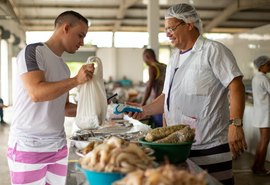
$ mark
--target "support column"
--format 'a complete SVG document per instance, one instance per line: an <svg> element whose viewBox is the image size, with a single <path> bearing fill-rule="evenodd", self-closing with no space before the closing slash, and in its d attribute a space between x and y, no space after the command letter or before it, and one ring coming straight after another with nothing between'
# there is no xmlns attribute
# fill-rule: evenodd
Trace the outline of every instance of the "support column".
<svg viewBox="0 0 270 185"><path fill-rule="evenodd" d="M111 63L110 68L111 66L111 71L110 71L114 80L118 79L119 77L117 71L119 69L118 54L118 49L114 47L110 48L110 53L111 61L110 61Z"/></svg>
<svg viewBox="0 0 270 185"><path fill-rule="evenodd" d="M152 48L155 52L158 60L159 52L159 44L158 37L160 25L159 5L159 1L157 0L148 0L147 13L147 25L149 36L149 40L148 47Z"/></svg>
<svg viewBox="0 0 270 185"><path fill-rule="evenodd" d="M12 78L13 80L12 73L12 64L13 50L13 46L14 48L13 44L15 41L15 37L12 33L10 37L7 41L8 43L8 67L7 65L8 71L7 75L8 77L8 104L12 104L12 92L13 94L12 87L13 82Z"/></svg>
<svg viewBox="0 0 270 185"><path fill-rule="evenodd" d="M2 32L2 27L0 27L0 97L3 95L1 93L2 89L2 85L1 72L1 64L2 66L1 57L1 46Z"/></svg>
<svg viewBox="0 0 270 185"><path fill-rule="evenodd" d="M7 41L10 37L11 35L10 31L5 29L1 27L1 32L2 30L1 37L1 56L0 54L1 60L1 70L0 74L1 78L1 95L2 99L7 103L5 104L9 104L9 91L8 84L7 80L10 80L7 78L9 78L7 74L8 74L8 70L4 70L7 69L8 69L8 53L4 52L7 51L8 51L8 45ZM5 41L7 42L3 42L3 40Z"/></svg>

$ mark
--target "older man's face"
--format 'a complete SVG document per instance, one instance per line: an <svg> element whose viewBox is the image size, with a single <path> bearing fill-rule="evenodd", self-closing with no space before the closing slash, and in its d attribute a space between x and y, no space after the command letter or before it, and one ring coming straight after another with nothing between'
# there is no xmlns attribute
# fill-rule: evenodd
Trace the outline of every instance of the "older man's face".
<svg viewBox="0 0 270 185"><path fill-rule="evenodd" d="M183 50L181 49L185 49L185 44L187 41L185 36L188 34L188 24L181 20L179 20L175 18L168 18L170 19L165 19L165 31L167 36L170 40L172 45L177 48Z"/></svg>

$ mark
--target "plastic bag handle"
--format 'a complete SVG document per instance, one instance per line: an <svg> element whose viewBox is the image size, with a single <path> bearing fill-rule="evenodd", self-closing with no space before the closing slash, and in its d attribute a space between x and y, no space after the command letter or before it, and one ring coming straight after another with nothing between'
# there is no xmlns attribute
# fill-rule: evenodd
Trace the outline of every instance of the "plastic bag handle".
<svg viewBox="0 0 270 185"><path fill-rule="evenodd" d="M101 64L101 59L98 57L94 56L92 57L87 60L87 64L94 64L95 69L97 67L100 62Z"/></svg>

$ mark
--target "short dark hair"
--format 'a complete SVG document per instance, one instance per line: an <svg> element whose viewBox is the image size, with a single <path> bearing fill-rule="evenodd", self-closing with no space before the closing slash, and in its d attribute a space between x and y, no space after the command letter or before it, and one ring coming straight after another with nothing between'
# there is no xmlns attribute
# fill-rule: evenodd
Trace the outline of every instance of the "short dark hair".
<svg viewBox="0 0 270 185"><path fill-rule="evenodd" d="M156 58L156 56L154 50L150 48L148 48L144 50L143 54L148 54L154 58L155 60Z"/></svg>
<svg viewBox="0 0 270 185"><path fill-rule="evenodd" d="M68 22L72 25L74 25L79 21L83 21L88 27L88 20L83 16L77 12L70 10L71 11L66 11L62 13L55 19L54 26L57 27L58 25L62 25L64 22Z"/></svg>

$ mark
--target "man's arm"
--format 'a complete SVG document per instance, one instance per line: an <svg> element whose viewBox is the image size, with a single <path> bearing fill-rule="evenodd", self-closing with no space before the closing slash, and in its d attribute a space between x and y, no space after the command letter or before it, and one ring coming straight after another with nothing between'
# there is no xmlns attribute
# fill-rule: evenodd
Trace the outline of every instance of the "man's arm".
<svg viewBox="0 0 270 185"><path fill-rule="evenodd" d="M144 95L143 101L142 101L141 105L145 105L151 93L153 85L155 78L155 71L154 71L155 69L153 67L149 67L149 80L148 80Z"/></svg>
<svg viewBox="0 0 270 185"><path fill-rule="evenodd" d="M71 103L69 100L69 94L68 94L66 103L65 108L65 116L70 117L75 117L76 115L77 108L77 104Z"/></svg>
<svg viewBox="0 0 270 185"><path fill-rule="evenodd" d="M28 72L24 74L21 76L24 86L28 92L28 93L34 102L39 102L52 100L58 97L67 92L78 85L82 84L91 79L94 71L94 69L93 65L89 64L83 66L75 77L60 81L56 82L48 82L45 80L45 76L43 71L37 70L39 71L34 71Z"/></svg>
<svg viewBox="0 0 270 185"><path fill-rule="evenodd" d="M164 106L165 94L162 93L162 94L155 99L154 100L154 101L147 105L143 106L143 109L146 114L146 115L150 115L161 114L164 112Z"/></svg>
<svg viewBox="0 0 270 185"><path fill-rule="evenodd" d="M235 77L229 85L230 99L230 119L240 118L242 121L244 112L245 104L245 89L242 81L242 77ZM247 150L247 145L245 139L244 132L242 127L238 127L234 125L230 124L232 125L229 125L228 138L230 149L233 155L233 158L235 158L241 154L246 148Z"/></svg>

